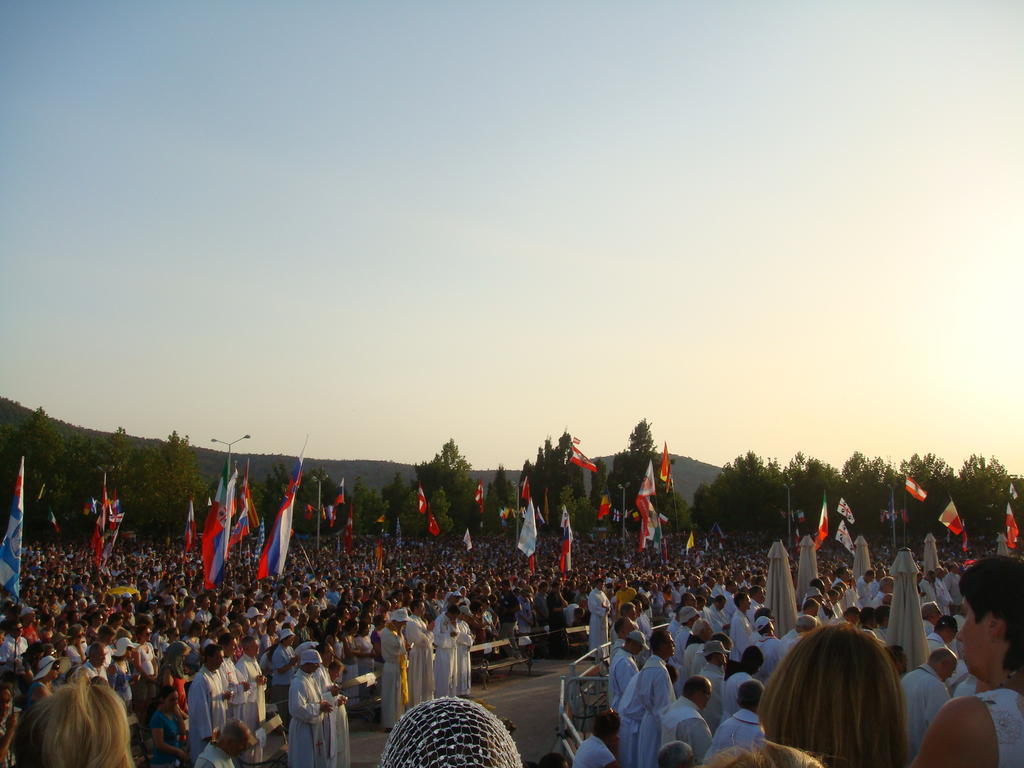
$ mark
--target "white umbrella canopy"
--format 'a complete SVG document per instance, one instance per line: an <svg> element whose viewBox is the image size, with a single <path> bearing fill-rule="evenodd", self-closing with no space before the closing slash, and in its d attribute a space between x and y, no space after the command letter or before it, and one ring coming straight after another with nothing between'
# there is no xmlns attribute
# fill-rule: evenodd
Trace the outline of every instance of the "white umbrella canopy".
<svg viewBox="0 0 1024 768"><path fill-rule="evenodd" d="M795 624L797 611L795 592L790 567L790 558L782 542L777 540L771 547L768 555L769 563L765 605L770 609L775 620L776 636L780 637L789 632Z"/></svg>
<svg viewBox="0 0 1024 768"><path fill-rule="evenodd" d="M855 580L862 578L866 571L871 569L871 561L867 542L862 535L858 535L855 541L855 549L853 571Z"/></svg>
<svg viewBox="0 0 1024 768"><path fill-rule="evenodd" d="M928 648L921 616L921 606L917 585L918 568L909 549L900 549L891 570L895 583L887 636L887 644L900 646L907 655L908 670L913 670L927 661Z"/></svg>
<svg viewBox="0 0 1024 768"><path fill-rule="evenodd" d="M812 580L818 577L818 572L814 542L809 535L805 535L800 543L800 554L796 589L798 598L802 601Z"/></svg>
<svg viewBox="0 0 1024 768"><path fill-rule="evenodd" d="M933 571L939 567L939 551L935 546L935 537L929 533L924 539L924 572Z"/></svg>
<svg viewBox="0 0 1024 768"><path fill-rule="evenodd" d="M1009 557L1009 550L1007 544L1007 539L1004 533L1000 532L997 537L997 542L996 555Z"/></svg>

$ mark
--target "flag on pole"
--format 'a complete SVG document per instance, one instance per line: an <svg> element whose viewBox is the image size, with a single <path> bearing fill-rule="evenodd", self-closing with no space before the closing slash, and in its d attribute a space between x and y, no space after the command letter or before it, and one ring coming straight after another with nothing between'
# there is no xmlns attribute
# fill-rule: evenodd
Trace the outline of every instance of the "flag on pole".
<svg viewBox="0 0 1024 768"><path fill-rule="evenodd" d="M382 537L378 537L375 547L374 555L375 563L375 570L379 572L383 571L384 553L384 545Z"/></svg>
<svg viewBox="0 0 1024 768"><path fill-rule="evenodd" d="M688 538L686 544L686 551L688 552L695 547L695 543L694 534L692 530L691 530Z"/></svg>
<svg viewBox="0 0 1024 768"><path fill-rule="evenodd" d="M104 533L107 523L108 501L106 489L106 473L104 473L103 482L103 491L98 510L96 522L91 538L90 544L94 557L94 563L97 568L101 566L104 546Z"/></svg>
<svg viewBox="0 0 1024 768"><path fill-rule="evenodd" d="M611 504L609 492L606 488L601 496L597 516L598 520L608 515L611 509Z"/></svg>
<svg viewBox="0 0 1024 768"><path fill-rule="evenodd" d="M336 518L335 505L327 505L325 508L325 513L327 521L328 521L329 527L333 528Z"/></svg>
<svg viewBox="0 0 1024 768"><path fill-rule="evenodd" d="M907 476L905 483L905 488L907 492L917 500L923 502L927 497L927 492L917 483L910 477Z"/></svg>
<svg viewBox="0 0 1024 768"><path fill-rule="evenodd" d="M121 509L120 503L115 489L113 497L109 503L108 523L110 528L114 529L118 528L122 521L124 514Z"/></svg>
<svg viewBox="0 0 1024 768"><path fill-rule="evenodd" d="M0 583L16 600L20 599L20 569L22 553L22 544L24 507L24 457L21 457L19 472L16 479L7 532L0 546Z"/></svg>
<svg viewBox="0 0 1024 768"><path fill-rule="evenodd" d="M192 497L190 498L188 508L184 538L184 551L187 555L194 545L196 540L196 527Z"/></svg>
<svg viewBox="0 0 1024 768"><path fill-rule="evenodd" d="M249 525L249 515L241 510L237 516L237 520L232 529L231 536L229 542L229 547L237 546L250 532Z"/></svg>
<svg viewBox="0 0 1024 768"><path fill-rule="evenodd" d="M48 506L48 520L53 527L58 536L61 532L59 525L51 507Z"/></svg>
<svg viewBox="0 0 1024 768"><path fill-rule="evenodd" d="M562 532L561 537L560 572L563 575L572 570L571 552L573 539L569 515L564 504L562 508L561 526Z"/></svg>
<svg viewBox="0 0 1024 768"><path fill-rule="evenodd" d="M349 512L346 522L345 529L343 536L343 543L345 554L351 554L353 547L353 529L354 505L350 505Z"/></svg>
<svg viewBox="0 0 1024 768"><path fill-rule="evenodd" d="M1006 510L1006 531L1007 547L1011 549L1015 549L1017 545L1017 540L1019 532L1009 501Z"/></svg>
<svg viewBox="0 0 1024 768"><path fill-rule="evenodd" d="M255 549L255 557L258 559L263 550L265 542L265 535L266 533L263 519L260 516L258 523L258 531Z"/></svg>
<svg viewBox="0 0 1024 768"><path fill-rule="evenodd" d="M480 513L482 516L484 513L484 488L483 481L481 478L478 482L474 498L479 507Z"/></svg>
<svg viewBox="0 0 1024 768"><path fill-rule="evenodd" d="M641 482L635 501L641 522L638 549L642 551L646 546L646 541L654 538L653 528L657 525L655 511L649 499L657 493L654 483L653 462L649 460L647 470Z"/></svg>
<svg viewBox="0 0 1024 768"><path fill-rule="evenodd" d="M850 506L849 506L842 497L839 501L837 508L837 512L851 525L855 523L854 515Z"/></svg>
<svg viewBox="0 0 1024 768"><path fill-rule="evenodd" d="M243 480L241 498L241 509L240 514L244 514L248 516L248 527L250 532L254 531L258 526L259 520L252 497L249 482L249 463L247 459L246 472Z"/></svg>
<svg viewBox="0 0 1024 768"><path fill-rule="evenodd" d="M472 544L472 540L470 534L468 526L463 537L463 542L466 546L466 550L469 551L473 548Z"/></svg>
<svg viewBox="0 0 1024 768"><path fill-rule="evenodd" d="M272 577L279 578L284 572L291 535L295 498L301 483L301 470L305 445L296 465L270 531L258 565L257 579Z"/></svg>
<svg viewBox="0 0 1024 768"><path fill-rule="evenodd" d="M238 471L232 473L226 459L222 472L215 499L208 512L204 527L202 550L204 569L204 589L210 590L219 588L223 582L230 544L233 509L235 501L234 489Z"/></svg>
<svg viewBox="0 0 1024 768"><path fill-rule="evenodd" d="M418 512L421 514L426 514L428 506L425 494L421 484L419 484L418 489L417 504L418 502Z"/></svg>
<svg viewBox="0 0 1024 768"><path fill-rule="evenodd" d="M952 499L951 498L948 504L938 518L941 523L946 526L952 534L957 535L963 533L964 529L963 521L960 517Z"/></svg>
<svg viewBox="0 0 1024 768"><path fill-rule="evenodd" d="M537 531L534 506L532 499L528 500L526 510L524 516L524 522L517 545L517 548L524 553L527 557L531 557L535 554L536 548Z"/></svg>
<svg viewBox="0 0 1024 768"><path fill-rule="evenodd" d="M339 491L337 495L334 503L335 507L339 507L345 504L345 480L346 479L342 478L339 487Z"/></svg>
<svg viewBox="0 0 1024 768"><path fill-rule="evenodd" d="M855 546L850 534L846 527L845 520L841 520L838 527L835 539L845 547L851 554L855 554Z"/></svg>
<svg viewBox="0 0 1024 768"><path fill-rule="evenodd" d="M429 533L435 537L440 535L441 530L437 521L432 512L432 510L428 505L427 512L428 519L427 522L427 528Z"/></svg>
<svg viewBox="0 0 1024 768"><path fill-rule="evenodd" d="M574 442L571 446L572 455L571 455L570 462L578 466L591 472L596 472L597 470L596 464L583 454L574 440Z"/></svg>
<svg viewBox="0 0 1024 768"><path fill-rule="evenodd" d="M796 518L798 522L802 522L806 521L806 515L802 509L798 509L795 513Z"/></svg>
<svg viewBox="0 0 1024 768"><path fill-rule="evenodd" d="M376 521L378 523L384 524L386 521L385 515L381 515Z"/></svg>
<svg viewBox="0 0 1024 768"><path fill-rule="evenodd" d="M815 551L819 550L824 541L828 538L828 519L826 494L823 491L823 498L819 521L819 525L814 544Z"/></svg>
<svg viewBox="0 0 1024 768"><path fill-rule="evenodd" d="M531 496L529 484L529 478L527 477L523 479L522 486L521 495L521 499L525 500L529 500Z"/></svg>
<svg viewBox="0 0 1024 768"><path fill-rule="evenodd" d="M1015 500L1018 498L1018 493L1012 481L1011 483L1010 481L1009 488L1010 497Z"/></svg>
<svg viewBox="0 0 1024 768"><path fill-rule="evenodd" d="M664 444L663 454L659 474L660 479L666 484L666 490L672 490L673 484L671 473L671 464L667 447L667 441Z"/></svg>

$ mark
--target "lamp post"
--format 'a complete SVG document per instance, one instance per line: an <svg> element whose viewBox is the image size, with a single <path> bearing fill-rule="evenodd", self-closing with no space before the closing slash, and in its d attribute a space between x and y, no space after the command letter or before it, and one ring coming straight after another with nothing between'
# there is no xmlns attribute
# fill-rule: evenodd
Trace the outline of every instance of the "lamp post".
<svg viewBox="0 0 1024 768"><path fill-rule="evenodd" d="M212 438L211 442L216 443L223 444L228 447L227 462L230 470L230 462L232 446L237 443L245 439L252 437L248 434L245 435L232 441L223 441L216 438Z"/></svg>
<svg viewBox="0 0 1024 768"><path fill-rule="evenodd" d="M788 484L784 484L787 496L787 548L792 541L792 533L791 526L792 522L791 507L791 486Z"/></svg>
<svg viewBox="0 0 1024 768"><path fill-rule="evenodd" d="M625 501L625 494L626 484L618 484L618 487L621 491L622 502L621 503L622 529L621 533L623 541L625 541L625 520L626 516Z"/></svg>
<svg viewBox="0 0 1024 768"><path fill-rule="evenodd" d="M322 483L323 479L330 479L323 471L320 467L319 471L315 478L317 480L318 486L317 522L316 531L316 548L318 552L320 548L320 531L322 514L321 493Z"/></svg>

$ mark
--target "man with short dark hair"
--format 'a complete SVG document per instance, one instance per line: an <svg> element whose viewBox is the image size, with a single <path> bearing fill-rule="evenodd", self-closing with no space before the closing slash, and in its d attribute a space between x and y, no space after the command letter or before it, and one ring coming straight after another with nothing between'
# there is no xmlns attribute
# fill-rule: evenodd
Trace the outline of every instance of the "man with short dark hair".
<svg viewBox="0 0 1024 768"><path fill-rule="evenodd" d="M621 721L618 713L612 710L605 710L598 713L595 717L591 736L584 740L575 753L571 768L618 768L619 763L616 757L619 745L619 736Z"/></svg>
<svg viewBox="0 0 1024 768"><path fill-rule="evenodd" d="M751 748L764 742L764 735L757 712L764 686L759 680L749 680L739 685L736 699L738 707L732 716L722 722L716 731L710 748L705 758L708 759L719 752L732 747Z"/></svg>

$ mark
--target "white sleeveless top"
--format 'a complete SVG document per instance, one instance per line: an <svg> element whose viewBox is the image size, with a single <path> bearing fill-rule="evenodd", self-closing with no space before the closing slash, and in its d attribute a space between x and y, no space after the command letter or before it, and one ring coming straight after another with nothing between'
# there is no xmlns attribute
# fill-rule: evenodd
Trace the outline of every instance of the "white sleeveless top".
<svg viewBox="0 0 1024 768"><path fill-rule="evenodd" d="M985 703L992 718L997 737L998 751L998 768L1018 768L1024 764L1024 697L1009 689L1002 688L975 694L975 696Z"/></svg>

